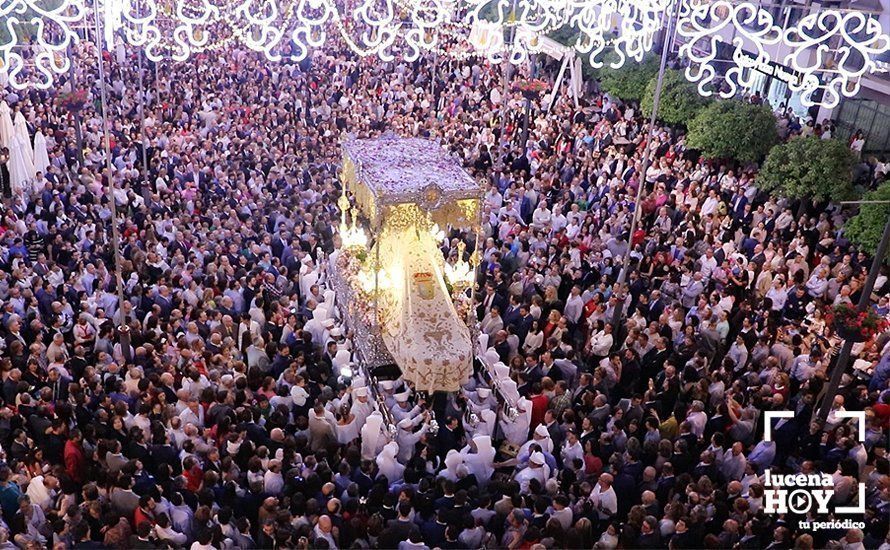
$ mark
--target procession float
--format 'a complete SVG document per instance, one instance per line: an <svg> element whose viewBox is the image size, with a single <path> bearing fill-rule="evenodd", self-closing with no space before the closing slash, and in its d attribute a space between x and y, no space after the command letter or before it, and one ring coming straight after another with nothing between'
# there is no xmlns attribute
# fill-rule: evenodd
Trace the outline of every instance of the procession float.
<svg viewBox="0 0 890 550"><path fill-rule="evenodd" d="M340 230L341 246L332 259L331 277L343 317L353 335L358 362L372 373L383 367L397 367L403 378L422 392L455 391L472 375L474 354L472 290L479 253L466 249L462 239L453 248L446 239L447 232L456 231L478 234L482 188L462 167L460 162L436 141L416 138L401 138L390 133L374 139L348 138L343 145L343 162L340 177L343 189L338 205L341 211Z"/></svg>

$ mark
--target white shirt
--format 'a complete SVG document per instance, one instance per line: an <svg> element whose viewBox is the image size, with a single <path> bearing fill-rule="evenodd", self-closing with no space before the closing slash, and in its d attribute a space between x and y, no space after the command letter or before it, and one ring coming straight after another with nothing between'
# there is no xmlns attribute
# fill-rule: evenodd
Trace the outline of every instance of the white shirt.
<svg viewBox="0 0 890 550"><path fill-rule="evenodd" d="M701 208L701 214L703 217L713 213L716 211L719 201L716 197L709 197L705 199L705 200Z"/></svg>
<svg viewBox="0 0 890 550"><path fill-rule="evenodd" d="M533 479L537 479L543 487L543 485L549 477L549 467L545 464L538 468L527 467L518 472L515 476L515 480L520 484L520 491L523 493L527 493L529 489L529 484Z"/></svg>
<svg viewBox="0 0 890 550"><path fill-rule="evenodd" d="M35 476L29 483L26 493L33 504L38 506L45 510L52 506L53 495L50 491L44 484L44 476Z"/></svg>
<svg viewBox="0 0 890 550"><path fill-rule="evenodd" d="M777 288L773 285L765 296L772 300L772 310L777 311L783 309L788 297L788 293L785 287Z"/></svg>
<svg viewBox="0 0 890 550"><path fill-rule="evenodd" d="M613 344L613 337L611 333L607 334L605 331L601 331L593 335L590 343L591 353L596 356L607 356Z"/></svg>
<svg viewBox="0 0 890 550"><path fill-rule="evenodd" d="M606 519L617 512L617 496L613 487L610 486L607 490L603 491L601 484L597 483L589 498L596 509L600 519Z"/></svg>
<svg viewBox="0 0 890 550"><path fill-rule="evenodd" d="M294 405L298 407L301 407L305 405L309 395L303 387L297 386L293 386L291 389L291 398Z"/></svg>
<svg viewBox="0 0 890 550"><path fill-rule="evenodd" d="M169 541L179 546L184 545L187 541L187 537L185 534L175 531L172 527L162 528L156 525L154 528L155 529L155 533L160 539Z"/></svg>
<svg viewBox="0 0 890 550"><path fill-rule="evenodd" d="M717 266L717 260L712 256L710 259L706 256L701 259L701 266L700 271L704 277L710 277L711 274Z"/></svg>
<svg viewBox="0 0 890 550"><path fill-rule="evenodd" d="M564 314L569 321L574 324L578 322L583 312L584 306L584 301L580 296L570 295L566 302L564 310Z"/></svg>
<svg viewBox="0 0 890 550"><path fill-rule="evenodd" d="M551 220L552 216L550 211L546 209L540 207L534 211L532 218L533 224L538 228L544 228Z"/></svg>
<svg viewBox="0 0 890 550"><path fill-rule="evenodd" d="M571 465L575 459L579 459L583 460L584 453L580 441L576 441L574 445L570 445L567 440L563 445L561 453L562 454L563 464Z"/></svg>
<svg viewBox="0 0 890 550"><path fill-rule="evenodd" d="M707 419L707 415L703 412L690 412L686 420L690 422L691 426L691 430L698 438L702 437Z"/></svg>
<svg viewBox="0 0 890 550"><path fill-rule="evenodd" d="M284 481L281 473L269 470L264 475L264 491L270 494L279 494L284 486Z"/></svg>
<svg viewBox="0 0 890 550"><path fill-rule="evenodd" d="M198 414L195 414L191 409L187 408L180 413L179 417L181 420L183 426L190 423L200 428L204 428L204 413L203 409L199 404L198 410Z"/></svg>
<svg viewBox="0 0 890 550"><path fill-rule="evenodd" d="M730 480L741 480L744 475L746 464L746 458L742 452L737 455L734 455L731 449L725 451L722 460L721 471L726 478Z"/></svg>

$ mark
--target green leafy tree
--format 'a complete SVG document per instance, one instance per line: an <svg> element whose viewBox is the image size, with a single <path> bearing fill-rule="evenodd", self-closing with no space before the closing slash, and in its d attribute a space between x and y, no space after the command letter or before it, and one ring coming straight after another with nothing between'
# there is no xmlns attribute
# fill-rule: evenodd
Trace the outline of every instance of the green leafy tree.
<svg viewBox="0 0 890 550"><path fill-rule="evenodd" d="M850 241L871 254L875 254L883 233L885 225L890 217L890 204L861 204L858 214L851 218L844 227L844 234ZM864 194L863 201L890 201L890 182L881 184L876 190ZM884 258L885 262L890 263L890 253Z"/></svg>
<svg viewBox="0 0 890 550"><path fill-rule="evenodd" d="M757 176L757 184L760 189L777 192L786 197L811 199L819 201L837 201L851 199L854 195L852 180L852 168L855 158L845 143L835 139L824 140L814 136L793 138L786 143L777 145L771 149Z"/></svg>
<svg viewBox="0 0 890 550"><path fill-rule="evenodd" d="M665 71L657 116L659 120L671 125L688 125L701 109L707 105L708 101L697 92L696 87L687 80L681 71L671 69ZM641 101L641 108L646 117L650 117L652 112L655 91L658 79L657 75L649 81Z"/></svg>
<svg viewBox="0 0 890 550"><path fill-rule="evenodd" d="M573 47L577 41L579 36L579 31L577 28L570 25L565 25L558 28L548 34L547 36L564 46Z"/></svg>
<svg viewBox="0 0 890 550"><path fill-rule="evenodd" d="M778 140L775 118L769 107L729 100L730 101L715 101L701 110L688 125L687 146L698 150L707 158L719 158L734 159L743 163L760 161Z"/></svg>
<svg viewBox="0 0 890 550"><path fill-rule="evenodd" d="M616 60L617 56L613 53L603 57L604 66L594 71L600 81L601 88L610 94L616 96L624 101L640 101L643 97L647 84L657 74L659 67L659 59L653 55L646 56L640 63L630 59L625 60L625 65L615 70L609 65Z"/></svg>

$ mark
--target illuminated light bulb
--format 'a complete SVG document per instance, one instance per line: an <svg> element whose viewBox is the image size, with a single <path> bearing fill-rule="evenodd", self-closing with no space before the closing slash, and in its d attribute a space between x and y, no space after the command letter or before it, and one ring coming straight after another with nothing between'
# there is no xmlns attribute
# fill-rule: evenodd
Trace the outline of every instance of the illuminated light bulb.
<svg viewBox="0 0 890 550"><path fill-rule="evenodd" d="M373 272L363 270L358 273L358 282L361 288L364 292L369 294L374 292L375 288L375 280Z"/></svg>
<svg viewBox="0 0 890 550"><path fill-rule="evenodd" d="M381 290L387 290L393 288L394 280L390 273L385 269L381 269L378 274L378 288Z"/></svg>
<svg viewBox="0 0 890 550"><path fill-rule="evenodd" d="M344 224L341 223L341 238L344 248L351 248L355 247L363 249L367 248L368 238L364 231L356 222L356 216L354 210L352 213L352 225L344 230L343 229Z"/></svg>

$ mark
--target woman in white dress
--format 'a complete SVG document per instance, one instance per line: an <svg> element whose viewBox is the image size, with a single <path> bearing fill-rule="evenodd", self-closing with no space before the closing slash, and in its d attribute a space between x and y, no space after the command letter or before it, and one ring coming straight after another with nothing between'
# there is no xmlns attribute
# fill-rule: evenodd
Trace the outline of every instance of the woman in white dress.
<svg viewBox="0 0 890 550"><path fill-rule="evenodd" d="M523 351L526 353L530 353L537 350L543 346L543 333L540 329L538 320L533 320L531 328L526 337L523 346Z"/></svg>

